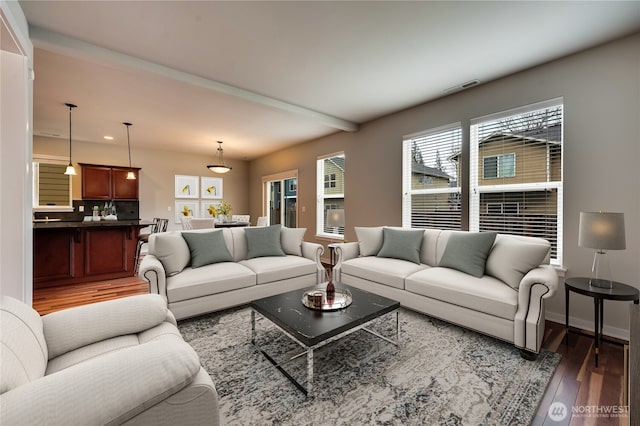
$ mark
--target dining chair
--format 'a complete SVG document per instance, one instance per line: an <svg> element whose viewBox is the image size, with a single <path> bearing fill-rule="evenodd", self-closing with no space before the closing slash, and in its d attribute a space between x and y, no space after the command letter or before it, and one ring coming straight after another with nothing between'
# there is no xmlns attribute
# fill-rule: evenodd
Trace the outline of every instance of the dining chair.
<svg viewBox="0 0 640 426"><path fill-rule="evenodd" d="M153 223L149 227L151 232L147 233L142 233L138 235L134 263L134 274L137 274L140 262L143 244L148 244L150 234L161 232L166 232L168 225L168 219L160 218L153 218Z"/></svg>

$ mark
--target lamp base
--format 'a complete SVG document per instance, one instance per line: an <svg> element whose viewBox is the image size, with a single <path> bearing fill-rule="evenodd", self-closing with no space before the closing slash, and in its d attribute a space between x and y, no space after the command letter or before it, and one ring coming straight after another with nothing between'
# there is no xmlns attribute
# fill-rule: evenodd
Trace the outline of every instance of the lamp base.
<svg viewBox="0 0 640 426"><path fill-rule="evenodd" d="M591 278L589 281L589 285L593 287L609 289L613 288L612 281L610 280L603 279Z"/></svg>

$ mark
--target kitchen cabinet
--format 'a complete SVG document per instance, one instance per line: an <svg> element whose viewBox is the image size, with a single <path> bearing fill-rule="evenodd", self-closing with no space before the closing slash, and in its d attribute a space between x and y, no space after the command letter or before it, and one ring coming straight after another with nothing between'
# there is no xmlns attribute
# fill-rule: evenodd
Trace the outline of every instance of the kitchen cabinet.
<svg viewBox="0 0 640 426"><path fill-rule="evenodd" d="M82 169L82 198L92 200L138 200L139 189L138 182L139 168L132 168L136 176L136 180L128 180L125 178L130 168L124 167L85 164L81 163Z"/></svg>

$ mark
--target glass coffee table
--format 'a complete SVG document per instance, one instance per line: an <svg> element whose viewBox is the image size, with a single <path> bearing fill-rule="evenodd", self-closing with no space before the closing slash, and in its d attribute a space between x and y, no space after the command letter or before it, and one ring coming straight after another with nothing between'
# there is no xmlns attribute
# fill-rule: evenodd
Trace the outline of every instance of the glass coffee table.
<svg viewBox="0 0 640 426"><path fill-rule="evenodd" d="M326 311L309 308L302 303L303 295L311 289L296 290L252 301L251 305L251 343L299 389L309 398L313 394L313 358L315 350L358 330L364 330L394 345L398 345L400 332L398 310L400 303L396 301L336 282L336 290L349 290L353 303L342 309ZM256 343L256 314L260 314L274 324L286 335L302 347L303 351L279 363ZM368 327L371 322L389 313L395 313L395 339L386 337ZM307 359L307 371L306 388L284 369L283 365L304 355ZM316 286L320 290L326 289L326 283Z"/></svg>

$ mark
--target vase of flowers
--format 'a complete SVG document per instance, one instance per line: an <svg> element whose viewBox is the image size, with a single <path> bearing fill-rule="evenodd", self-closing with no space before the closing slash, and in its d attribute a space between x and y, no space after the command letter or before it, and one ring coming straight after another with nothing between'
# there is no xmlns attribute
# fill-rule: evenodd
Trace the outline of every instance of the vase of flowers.
<svg viewBox="0 0 640 426"><path fill-rule="evenodd" d="M233 210L231 206L228 202L224 201L222 201L216 208L215 210L217 215L218 220L221 222L227 222Z"/></svg>

